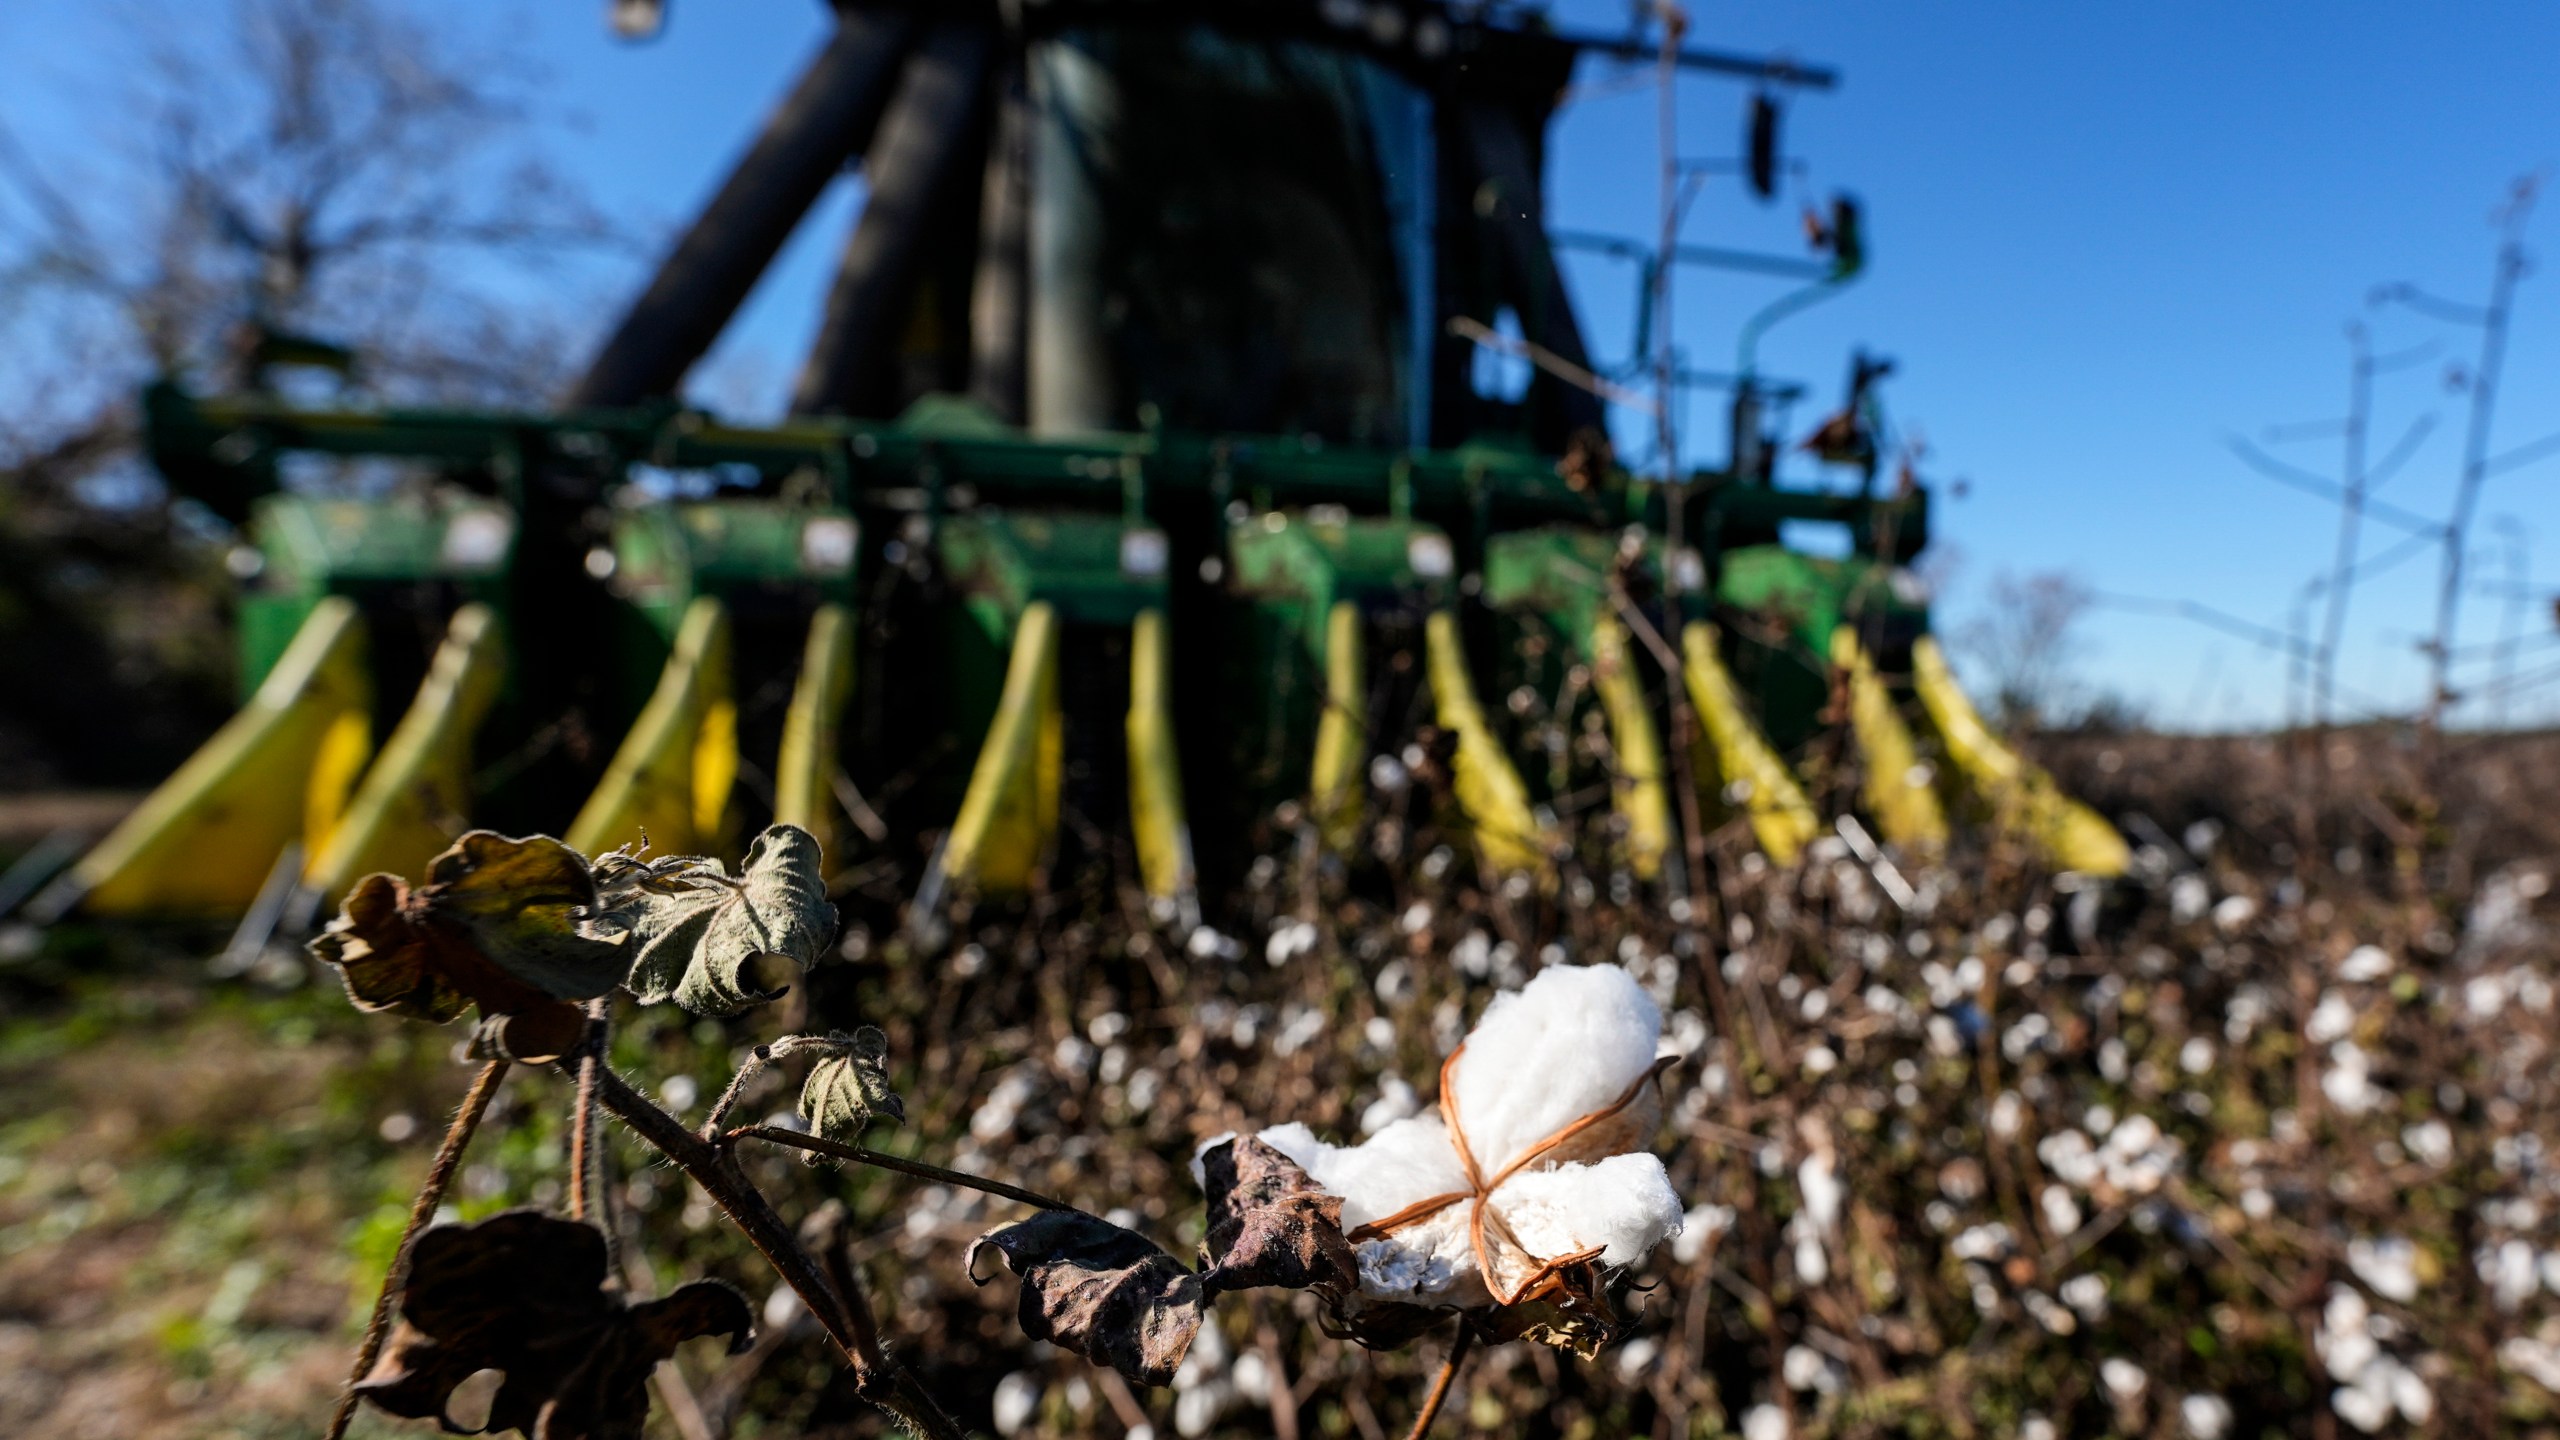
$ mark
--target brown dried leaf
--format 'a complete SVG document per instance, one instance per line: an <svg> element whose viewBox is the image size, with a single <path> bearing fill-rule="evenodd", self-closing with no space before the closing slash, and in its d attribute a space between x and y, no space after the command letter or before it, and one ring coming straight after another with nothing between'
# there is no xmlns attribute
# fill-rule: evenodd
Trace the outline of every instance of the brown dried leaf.
<svg viewBox="0 0 2560 1440"><path fill-rule="evenodd" d="M316 957L339 968L354 1004L368 1011L387 1010L442 1024L476 1003L486 1015L511 1015L607 993L628 973L632 951L619 936L593 933L586 925L597 899L594 883L578 854L550 837L516 839L474 830L430 863L426 882L414 888L387 873L363 877L346 896L340 913L309 946Z"/></svg>
<svg viewBox="0 0 2560 1440"><path fill-rule="evenodd" d="M1254 1136L1244 1136L1216 1146L1201 1157L1208 1200L1207 1265L1200 1278L1208 1295L1264 1285L1344 1294L1357 1286L1357 1259L1340 1225L1342 1199L1320 1189L1295 1162Z"/></svg>
<svg viewBox="0 0 2560 1440"><path fill-rule="evenodd" d="M1527 1295L1510 1305L1489 1308L1478 1322L1489 1337L1496 1340L1527 1339L1590 1359L1620 1334L1624 1326L1607 1294L1604 1274L1596 1259L1584 1259L1552 1269Z"/></svg>
<svg viewBox="0 0 2560 1440"><path fill-rule="evenodd" d="M488 1432L512 1429L536 1440L640 1440L648 1411L646 1382L653 1368L687 1338L727 1334L734 1354L752 1339L751 1312L736 1291L714 1281L689 1283L665 1298L632 1306L602 1289L607 1256L602 1234L587 1224L516 1210L474 1225L435 1227L419 1238L401 1301L401 1319L373 1372L355 1388L367 1401L395 1416L436 1419L449 1431L457 1429L445 1412L455 1388L481 1369L497 1369L505 1374L484 1428Z"/></svg>
<svg viewBox="0 0 2560 1440"><path fill-rule="evenodd" d="M965 1264L975 1281L980 1250L992 1245L1022 1282L1018 1322L1028 1338L1049 1340L1148 1386L1168 1385L1202 1323L1208 1298L1200 1279L1144 1237L1078 1210L1048 1210L981 1236L970 1248Z"/></svg>

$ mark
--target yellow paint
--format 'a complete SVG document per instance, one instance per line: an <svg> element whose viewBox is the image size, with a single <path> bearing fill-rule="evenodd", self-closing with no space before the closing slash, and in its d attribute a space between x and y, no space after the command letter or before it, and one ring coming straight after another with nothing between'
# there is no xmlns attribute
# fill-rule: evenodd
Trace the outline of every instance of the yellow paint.
<svg viewBox="0 0 2560 1440"><path fill-rule="evenodd" d="M1682 640L1686 686L1723 786L1744 789L1743 806L1757 842L1768 857L1779 865L1792 865L1820 831L1819 820L1798 783L1753 720L1721 659L1717 630L1708 622L1692 622L1684 628Z"/></svg>
<svg viewBox="0 0 2560 1440"><path fill-rule="evenodd" d="M1317 726L1311 778L1311 809L1325 845L1336 854L1347 853L1358 840L1363 810L1362 771L1366 747L1365 632L1359 607L1352 601L1337 601L1328 612L1325 655L1326 687L1323 711Z"/></svg>
<svg viewBox="0 0 2560 1440"><path fill-rule="evenodd" d="M1970 787L1989 804L2002 831L2026 841L2058 868L2107 877L2121 876L2130 864L2130 849L2120 835L2091 809L2063 794L2047 772L2024 757L1990 731L1958 684L1933 638L1923 637L1914 644L1915 688L1954 765Z"/></svg>
<svg viewBox="0 0 2560 1440"><path fill-rule="evenodd" d="M1919 857L1932 857L1944 851L1949 832L1945 813L1910 731L1852 627L1843 624L1832 633L1832 662L1848 679L1852 727L1865 761L1864 799L1885 840Z"/></svg>
<svg viewBox="0 0 2560 1440"><path fill-rule="evenodd" d="M1480 852L1494 870L1509 873L1534 872L1544 878L1549 875L1545 837L1535 819L1524 782L1493 736L1472 687L1453 613L1439 610L1426 621L1427 671L1433 692L1438 724L1457 738L1454 784L1459 805L1473 827Z"/></svg>
<svg viewBox="0 0 2560 1440"><path fill-rule="evenodd" d="M568 846L591 856L646 839L654 855L716 854L725 839L724 821L737 766L736 721L730 674L730 628L724 605L713 597L699 597L688 606L655 691L565 837Z"/></svg>
<svg viewBox="0 0 2560 1440"><path fill-rule="evenodd" d="M307 865L304 880L333 911L344 889L363 875L382 871L413 878L467 826L474 738L504 680L504 645L495 614L486 605L470 604L457 610L414 700L359 786L345 816Z"/></svg>
<svg viewBox="0 0 2560 1440"><path fill-rule="evenodd" d="M1131 822L1143 888L1152 900L1175 901L1190 895L1194 887L1192 851L1185 812L1171 709L1167 626L1163 612L1149 607L1136 615L1131 632L1130 703L1126 721Z"/></svg>
<svg viewBox="0 0 2560 1440"><path fill-rule="evenodd" d="M807 829L819 842L822 856L835 857L840 836L833 785L839 762L838 726L850 693L854 668L854 625L849 611L839 604L822 605L812 617L801 667L785 717L776 770L774 820Z"/></svg>
<svg viewBox="0 0 2560 1440"><path fill-rule="evenodd" d="M1612 786L1613 805L1625 828L1626 859L1636 877L1649 881L1657 878L1671 842L1671 823L1662 746L1629 646L1626 630L1615 618L1603 615L1596 620L1590 640L1595 688L1605 711L1617 764Z"/></svg>
<svg viewBox="0 0 2560 1440"><path fill-rule="evenodd" d="M955 883L986 893L1026 892L1047 855L1057 827L1060 778L1063 760L1063 727L1057 692L1059 625L1053 606L1042 600L1026 607L1016 628L1004 688L961 807L943 850L943 870Z"/></svg>
<svg viewBox="0 0 2560 1440"><path fill-rule="evenodd" d="M370 747L371 686L366 670L364 621L352 600L331 596L317 605L251 700L71 872L87 912L100 915L237 913L252 904L286 846L299 840L309 852L327 842Z"/></svg>

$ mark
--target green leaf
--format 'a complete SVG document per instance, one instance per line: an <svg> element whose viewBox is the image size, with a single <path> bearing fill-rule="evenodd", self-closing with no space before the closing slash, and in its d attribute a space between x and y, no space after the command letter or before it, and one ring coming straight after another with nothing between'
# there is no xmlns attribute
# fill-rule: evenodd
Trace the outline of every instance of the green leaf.
<svg viewBox="0 0 2560 1440"><path fill-rule="evenodd" d="M799 1111L820 1137L853 1144L877 1114L901 1121L905 1120L903 1101L889 1085L885 1067L887 1041L882 1031L866 1025L851 1033L835 1032L820 1042L826 1053L810 1069L800 1097Z"/></svg>
<svg viewBox="0 0 2560 1440"><path fill-rule="evenodd" d="M625 985L646 1004L671 999L697 1014L727 1015L782 994L753 987L746 969L760 955L777 955L806 970L822 958L837 926L835 912L826 895L817 840L797 826L775 825L756 838L740 876L730 878L715 859L651 863L628 861L609 867L604 904L607 921L625 929L639 952Z"/></svg>

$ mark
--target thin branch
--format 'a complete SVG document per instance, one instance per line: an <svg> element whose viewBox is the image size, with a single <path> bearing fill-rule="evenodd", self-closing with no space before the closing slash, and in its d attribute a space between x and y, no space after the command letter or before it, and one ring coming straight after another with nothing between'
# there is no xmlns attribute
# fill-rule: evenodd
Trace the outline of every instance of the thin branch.
<svg viewBox="0 0 2560 1440"><path fill-rule="evenodd" d="M2555 433L2514 448L2487 460L2483 468L2484 477L2498 475L2560 453L2560 433Z"/></svg>
<svg viewBox="0 0 2560 1440"><path fill-rule="evenodd" d="M357 1388L378 1358L416 1240L434 1216L463 1155L511 1063L495 1059L480 1069L447 1131L422 1188L414 1199L410 1216L387 1269L354 1366L326 1433L326 1440L343 1440L359 1400Z"/></svg>
<svg viewBox="0 0 2560 1440"><path fill-rule="evenodd" d="M2341 488L2333 481L2290 465L2269 455L2242 437L2228 436L2225 443L2235 456L2272 480L2336 503L2344 497ZM2440 536L2446 527L2441 523L2379 502L2367 500L2363 509L2371 517L2412 532Z"/></svg>
<svg viewBox="0 0 2560 1440"><path fill-rule="evenodd" d="M754 1139L884 1169L922 1179L960 1186L1047 1210L1075 1210L1081 1207L997 1180L802 1133L763 1125L750 1125L727 1131L722 1140Z"/></svg>
<svg viewBox="0 0 2560 1440"><path fill-rule="evenodd" d="M2417 448L2432 432L2438 419L2431 411L2414 420L2383 460L2371 468L2366 478L2367 492L2388 481L2415 453Z"/></svg>
<svg viewBox="0 0 2560 1440"><path fill-rule="evenodd" d="M2465 304L2430 295L2411 284L2403 282L2376 286L2370 294L2368 304L2379 305L2396 303L2434 319L2448 323L2478 326L2486 324L2491 314L2490 308Z"/></svg>
<svg viewBox="0 0 2560 1440"><path fill-rule="evenodd" d="M1443 1405L1461 1367L1471 1351L1475 1338L1475 1327L1472 1318L1461 1317L1456 1339L1408 1435L1407 1440L1424 1440Z"/></svg>
<svg viewBox="0 0 2560 1440"><path fill-rule="evenodd" d="M843 1295L802 1247L771 1204L736 1165L733 1150L698 1136L604 1065L596 1071L601 1104L672 1161L710 1197L796 1293L852 1366L857 1394L927 1440L966 1440L965 1432L944 1412L909 1371L885 1350L859 1292Z"/></svg>

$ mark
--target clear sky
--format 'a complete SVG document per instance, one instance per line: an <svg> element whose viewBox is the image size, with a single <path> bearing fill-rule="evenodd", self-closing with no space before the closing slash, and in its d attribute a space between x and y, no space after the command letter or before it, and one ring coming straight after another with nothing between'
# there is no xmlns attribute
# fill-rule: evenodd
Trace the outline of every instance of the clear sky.
<svg viewBox="0 0 2560 1440"><path fill-rule="evenodd" d="M2516 177L2560 162L2560 11L2547 3L2122 3L1761 3L1694 5L1696 44L1790 53L1842 69L1840 89L1790 100L1785 138L1816 190L1853 189L1867 206L1871 273L1860 286L1774 331L1763 366L1817 387L1799 428L1835 399L1851 346L1867 345L1899 359L1886 399L1897 422L1927 435L1933 477L1967 482L1942 498L1939 533L1957 555L1942 623L1978 613L1997 574L2064 569L2103 595L2192 601L2278 628L2334 546L2334 509L2251 474L2224 449L2224 436L2343 413L2348 320L2367 319L2382 349L2440 337L2439 358L2381 383L2375 449L2423 412L2441 423L2382 498L2432 516L2450 503L2464 414L2444 372L2477 346L2472 332L2365 305L2376 282L2407 279L2455 299L2478 300L2491 278L2491 212ZM667 36L636 48L611 41L589 0L451 0L430 9L519 42L552 75L561 155L607 208L646 228L676 224L698 203L823 33L814 0L677 0ZM2171 725L2213 727L2281 718L2285 668L2274 656L2188 620L2110 608L2090 617L2082 673ZM1639 76L1587 64L1550 152L1553 222L1643 237L1655 227L1654 94ZM847 183L812 217L715 355L703 388L724 403L777 402L817 321L818 299L860 189ZM79 122L116 38L86 0L22 0L0 7L0 48L24 83L0 110L32 134ZM2405 706L2417 695L2436 572L2431 552L2360 590L2341 679L2349 697ZM2548 638L2560 557L2560 458L2492 480L2482 506L2479 573L2505 585L2508 534L2520 535L2533 595L2523 633ZM2494 450L2560 431L2560 273L2534 273L2522 285ZM1764 278L1689 274L1679 286L1678 333L1698 364L1725 368L1738 322L1782 287ZM1722 179L1701 195L1685 239L1794 253L1801 245L1790 206L1759 207ZM1680 84L1681 146L1702 158L1734 152L1747 90L1699 76ZM1571 275L1603 354L1624 352L1630 281L1605 265L1576 263ZM1561 0L1559 18L1589 29L1622 25L1625 0ZM2472 595L2462 643L2497 639L2505 600ZM2560 244L2560 196L2550 197L2528 234L2537 254ZM2335 473L2333 439L2280 447L2304 468ZM2560 716L2559 677L2522 698L2513 716ZM2517 670L2528 675L2560 664L2550 640L2528 640ZM1720 450L1720 422L1701 408L1693 456Z"/></svg>

